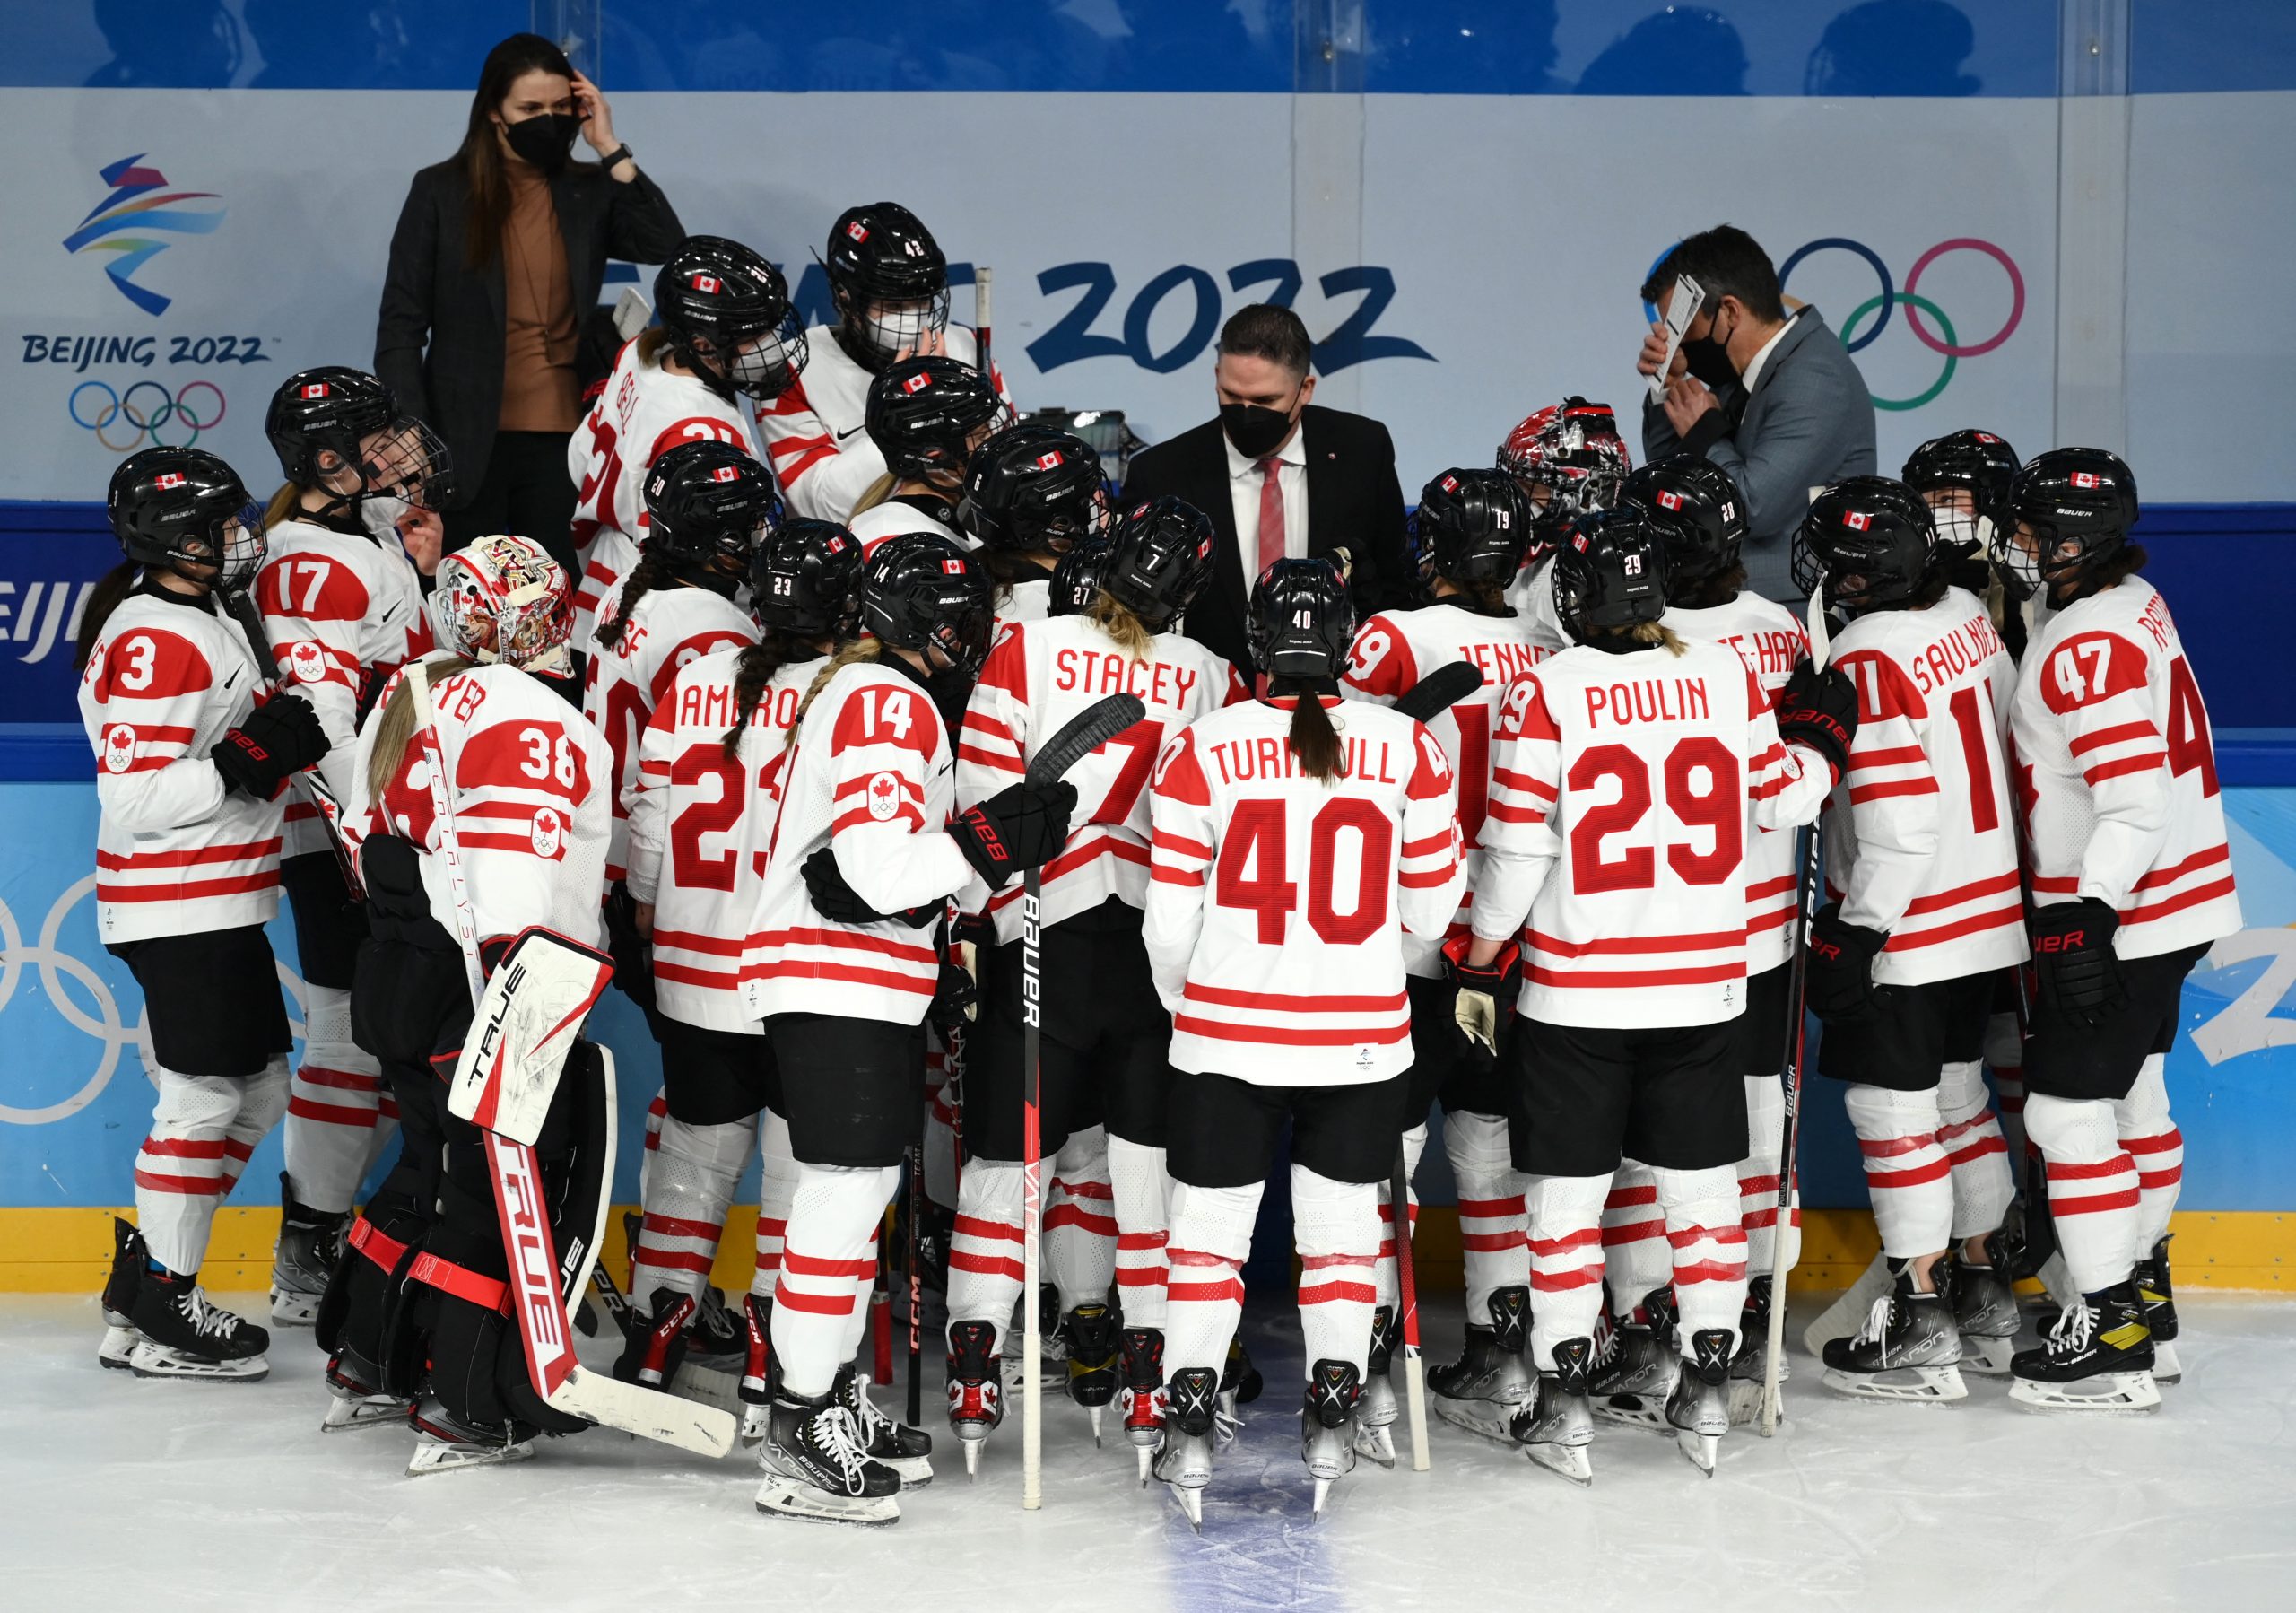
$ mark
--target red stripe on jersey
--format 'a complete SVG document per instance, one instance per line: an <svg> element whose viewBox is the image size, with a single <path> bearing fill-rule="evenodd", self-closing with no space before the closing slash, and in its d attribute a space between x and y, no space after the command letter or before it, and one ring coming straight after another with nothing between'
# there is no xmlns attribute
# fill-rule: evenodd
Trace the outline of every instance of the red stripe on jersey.
<svg viewBox="0 0 2296 1613"><path fill-rule="evenodd" d="M878 818L870 806L857 806L835 818L831 826L831 836L874 823L907 822L913 833L924 833L923 813L915 805L905 802L888 815Z"/></svg>
<svg viewBox="0 0 2296 1613"><path fill-rule="evenodd" d="M1242 991L1190 981L1183 987L1185 998L1220 1007L1298 1013L1385 1013L1404 1011L1408 1003L1407 994L1400 991L1388 995L1323 995Z"/></svg>
<svg viewBox="0 0 2296 1613"><path fill-rule="evenodd" d="M1876 799L1904 796L1937 793L1938 786L1934 777L1923 777L1866 786L1853 786L1848 798L1853 806Z"/></svg>
<svg viewBox="0 0 2296 1613"><path fill-rule="evenodd" d="M2120 915L2124 922L2133 923L2154 920L2218 898L2233 895L2235 886L2233 878L2229 875L2222 878L2154 902L2140 905L2132 911L2125 911Z"/></svg>
<svg viewBox="0 0 2296 1613"><path fill-rule="evenodd" d="M744 951L745 943L742 938L710 936L694 932L657 929L650 938L657 948L666 947L713 955L738 957Z"/></svg>
<svg viewBox="0 0 2296 1613"><path fill-rule="evenodd" d="M764 972L777 978L834 981L878 987L900 993L932 998L937 989L937 976L923 979L902 975L888 971L865 969L830 963L784 959Z"/></svg>
<svg viewBox="0 0 2296 1613"><path fill-rule="evenodd" d="M98 850L95 861L99 868L116 870L140 870L183 867L204 863L235 861L276 854L281 848L282 840L276 836L262 841L171 851L133 852L123 855Z"/></svg>
<svg viewBox="0 0 2296 1613"><path fill-rule="evenodd" d="M1557 798L1557 788L1529 774L1498 766L1492 770L1492 783L1493 788L1506 788L1518 789L1532 794L1552 805Z"/></svg>
<svg viewBox="0 0 2296 1613"><path fill-rule="evenodd" d="M2140 878L2132 888L2134 894L2159 888L2202 868L2229 860L2229 843L2220 842L2215 846L2193 854L2175 864L2151 871ZM2077 892L2079 881L2075 876L2036 877L2031 884L2036 893L2073 894Z"/></svg>
<svg viewBox="0 0 2296 1613"><path fill-rule="evenodd" d="M1942 943L1992 929L2017 926L2023 922L2022 902L1968 916L1945 924L1911 933L1892 934L1883 950L1889 953L1897 953Z"/></svg>
<svg viewBox="0 0 2296 1613"><path fill-rule="evenodd" d="M1150 853L1135 842L1110 833L1100 833L1071 846L1041 868L1042 881L1048 886L1065 876L1090 865L1104 854L1142 867L1151 866ZM1001 911L1021 897L1026 885L1014 883L991 898L987 905L988 912Z"/></svg>
<svg viewBox="0 0 2296 1613"><path fill-rule="evenodd" d="M1904 910L1908 917L1940 911L1983 897L1998 894L2018 888L2019 876L2014 869L1998 876L1970 882L1915 900Z"/></svg>
<svg viewBox="0 0 2296 1613"><path fill-rule="evenodd" d="M2166 763L2166 752L2151 752L2103 763L2083 771L2083 780L2092 787L2113 778L2125 776L2164 767Z"/></svg>
<svg viewBox="0 0 2296 1613"><path fill-rule="evenodd" d="M1891 747L1879 747L1861 752L1852 752L1848 771L1855 772L1862 770L1906 765L1926 762L1926 752L1918 745Z"/></svg>
<svg viewBox="0 0 2296 1613"><path fill-rule="evenodd" d="M1193 857L1209 862L1213 853L1209 845L1158 827L1152 833L1152 845L1155 850L1166 851L1180 856Z"/></svg>
<svg viewBox="0 0 2296 1613"><path fill-rule="evenodd" d="M819 946L841 950L857 950L878 953L902 961L918 963L938 968L938 956L933 948L852 930L804 927L796 927L761 933L753 939L756 946Z"/></svg>
<svg viewBox="0 0 2296 1613"><path fill-rule="evenodd" d="M2161 737L2158 730L2149 719L2140 719L2100 728L2073 737L2068 744L2069 754L2077 756L2087 751L2129 741L2150 740L2159 744Z"/></svg>
<svg viewBox="0 0 2296 1613"><path fill-rule="evenodd" d="M1390 1045L1408 1039L1408 1022L1389 1026L1351 1028L1278 1028L1227 1024L1183 1014L1175 1017L1174 1030L1216 1041L1291 1046L1350 1046L1359 1044Z"/></svg>
<svg viewBox="0 0 2296 1613"><path fill-rule="evenodd" d="M1526 929L1526 938L1540 952L1568 959L1599 955L1638 955L1709 951L1742 946L1745 932L1742 929L1685 935L1599 938L1576 944Z"/></svg>
<svg viewBox="0 0 2296 1613"><path fill-rule="evenodd" d="M1795 890L1796 884L1796 876L1789 874L1749 884L1745 893L1750 902L1766 900L1786 894Z"/></svg>
<svg viewBox="0 0 2296 1613"><path fill-rule="evenodd" d="M2047 1161L2047 1174L2049 1181L2110 1179L2134 1171L2134 1162L2125 1153L2105 1162L2075 1162Z"/></svg>
<svg viewBox="0 0 2296 1613"><path fill-rule="evenodd" d="M1401 855L1406 859L1432 855L1448 850L1452 842L1448 827L1417 840L1405 840L1401 848Z"/></svg>
<svg viewBox="0 0 2296 1613"><path fill-rule="evenodd" d="M107 884L100 880L95 889L98 901L105 902L178 901L248 894L276 888L280 881L275 868L250 875L213 879L144 885Z"/></svg>
<svg viewBox="0 0 2296 1613"><path fill-rule="evenodd" d="M737 989L744 977L736 971L709 971L665 961L657 955L653 961L652 972L657 981L729 991Z"/></svg>
<svg viewBox="0 0 2296 1613"><path fill-rule="evenodd" d="M1422 871L1405 871L1396 876L1399 887L1413 889L1439 888L1447 884L1458 867L1457 861L1448 860L1440 868Z"/></svg>
<svg viewBox="0 0 2296 1613"><path fill-rule="evenodd" d="M961 738L956 753L959 761L970 763L996 772L1020 776L1025 772L1017 752L999 754L987 751Z"/></svg>
<svg viewBox="0 0 2296 1613"><path fill-rule="evenodd" d="M1745 978L1743 958L1729 963L1666 970L1632 971L1560 971L1534 966L1526 970L1526 977L1536 984L1570 989L1633 989L1659 986L1719 983Z"/></svg>

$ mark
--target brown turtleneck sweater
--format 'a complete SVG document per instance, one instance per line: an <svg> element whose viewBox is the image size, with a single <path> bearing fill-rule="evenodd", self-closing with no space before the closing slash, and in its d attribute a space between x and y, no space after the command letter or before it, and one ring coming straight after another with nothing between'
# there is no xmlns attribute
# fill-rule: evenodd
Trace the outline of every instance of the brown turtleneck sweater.
<svg viewBox="0 0 2296 1613"><path fill-rule="evenodd" d="M580 419L575 363L578 333L564 247L548 181L526 163L506 162L511 205L503 236L506 332L503 400L498 429L506 432L571 432Z"/></svg>

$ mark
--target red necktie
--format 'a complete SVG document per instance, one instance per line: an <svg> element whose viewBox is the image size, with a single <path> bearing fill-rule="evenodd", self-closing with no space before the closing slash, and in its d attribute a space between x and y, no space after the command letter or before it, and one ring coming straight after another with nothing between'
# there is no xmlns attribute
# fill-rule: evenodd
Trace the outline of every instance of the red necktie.
<svg viewBox="0 0 2296 1613"><path fill-rule="evenodd" d="M1285 510L1279 475L1280 458L1272 455L1258 461L1263 476L1260 496L1258 532L1258 568L1262 573L1274 562L1286 556Z"/></svg>

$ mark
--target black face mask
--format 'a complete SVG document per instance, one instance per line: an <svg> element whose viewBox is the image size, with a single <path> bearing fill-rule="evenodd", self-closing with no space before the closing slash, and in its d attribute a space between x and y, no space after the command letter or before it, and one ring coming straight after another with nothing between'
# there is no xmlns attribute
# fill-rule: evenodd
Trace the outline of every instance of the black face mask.
<svg viewBox="0 0 2296 1613"><path fill-rule="evenodd" d="M507 144L517 156L546 174L554 175L565 167L582 119L571 114L547 113L503 125Z"/></svg>
<svg viewBox="0 0 2296 1613"><path fill-rule="evenodd" d="M1239 453L1255 461L1273 452L1282 444L1293 427L1293 417L1287 413L1248 404L1222 404L1219 411L1224 436Z"/></svg>
<svg viewBox="0 0 2296 1613"><path fill-rule="evenodd" d="M1710 325L1708 336L1695 338L1685 336L1679 347L1688 372L1714 391L1739 382L1740 375L1728 355L1726 344L1714 338Z"/></svg>

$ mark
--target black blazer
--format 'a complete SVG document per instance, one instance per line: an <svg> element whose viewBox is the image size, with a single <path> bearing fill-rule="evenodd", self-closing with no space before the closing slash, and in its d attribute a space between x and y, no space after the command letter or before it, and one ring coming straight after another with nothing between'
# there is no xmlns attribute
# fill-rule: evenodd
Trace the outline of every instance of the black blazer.
<svg viewBox="0 0 2296 1613"><path fill-rule="evenodd" d="M461 161L451 158L416 173L391 241L376 335L375 373L395 391L400 404L438 430L452 454L458 506L473 500L483 478L501 411L506 324L502 257L476 273L465 266L465 222L468 187ZM607 258L658 264L674 253L685 233L666 196L641 170L631 183L616 183L602 167L571 165L551 180L578 324L586 324L597 303ZM585 387L604 376L613 353L586 341L579 350L578 378Z"/></svg>
<svg viewBox="0 0 2296 1613"><path fill-rule="evenodd" d="M1352 587L1360 619L1378 609L1408 602L1412 592L1403 500L1390 432L1378 420L1309 404L1302 414L1308 492L1308 553L1323 556L1344 547L1352 560ZM1126 501L1174 494L1209 515L1220 536L1213 578L1186 616L1186 634L1228 658L1248 681L1252 673L1246 623L1250 578L1239 546L1223 434L1218 418L1142 451L1131 461L1123 491Z"/></svg>

